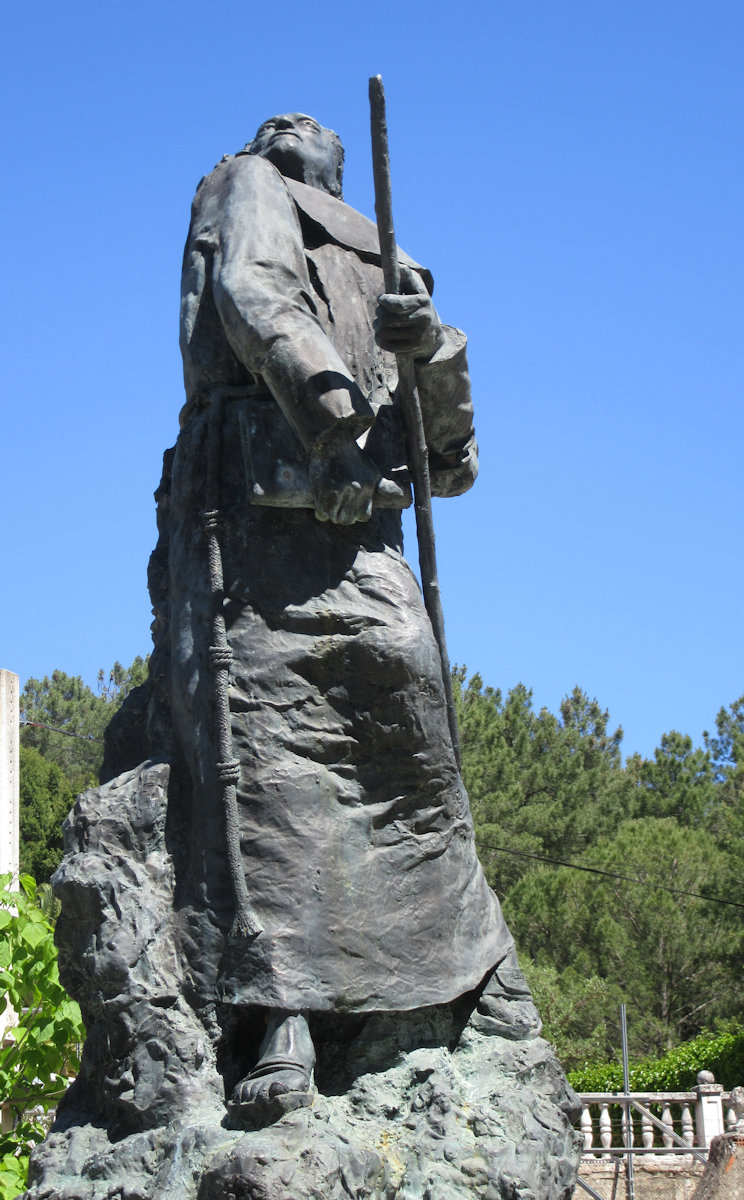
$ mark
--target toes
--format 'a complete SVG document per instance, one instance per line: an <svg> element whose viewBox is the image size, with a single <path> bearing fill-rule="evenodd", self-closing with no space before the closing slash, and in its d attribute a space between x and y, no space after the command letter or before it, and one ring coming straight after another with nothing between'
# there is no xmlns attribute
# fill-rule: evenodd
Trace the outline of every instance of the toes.
<svg viewBox="0 0 744 1200"><path fill-rule="evenodd" d="M283 1071L280 1076L268 1076L243 1080L235 1089L233 1095L233 1102L239 1104L250 1104L264 1100L269 1100L295 1092L303 1092L309 1089L309 1078L300 1072Z"/></svg>

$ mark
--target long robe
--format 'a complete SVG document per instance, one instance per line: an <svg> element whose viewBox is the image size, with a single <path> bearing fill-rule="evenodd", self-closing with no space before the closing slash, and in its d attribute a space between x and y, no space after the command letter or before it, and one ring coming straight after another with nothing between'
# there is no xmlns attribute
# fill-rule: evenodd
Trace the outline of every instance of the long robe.
<svg viewBox="0 0 744 1200"><path fill-rule="evenodd" d="M345 528L318 521L308 506L307 452L320 438L339 427L359 438L385 475L403 480L404 448L394 400L395 360L375 345L372 330L376 299L383 287L374 227L339 201L287 181L264 159L241 155L219 166L197 192L184 262L182 338L187 399L173 467L169 572L173 722L191 778L194 838L183 930L195 988L230 1002L311 1011L403 1010L446 1002L474 987L511 947L510 935L477 860L470 812L449 736L438 652L415 578L403 557L399 511L377 507L370 521ZM241 763L238 796L242 858L252 906L264 930L257 939L237 945L222 937L232 912L215 764L214 685L208 662L210 608L206 552L199 515L206 503L206 425L220 404L220 534L228 640L234 655L230 681L232 751ZM464 335L447 329L443 349L417 370L436 491L452 495L470 485L477 469ZM216 933L223 952L219 963L202 951Z"/></svg>

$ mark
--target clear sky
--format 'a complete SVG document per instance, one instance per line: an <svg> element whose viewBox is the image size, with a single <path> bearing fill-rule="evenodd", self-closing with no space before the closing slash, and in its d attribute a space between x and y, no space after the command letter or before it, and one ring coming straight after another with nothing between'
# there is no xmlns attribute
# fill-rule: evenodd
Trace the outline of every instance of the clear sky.
<svg viewBox="0 0 744 1200"><path fill-rule="evenodd" d="M240 148L264 118L278 111L304 110L338 131L347 149L346 200L372 215L367 79L382 72L387 94L398 241L436 276L435 298L443 319L468 330L482 474L469 496L434 505L450 656L504 691L522 680L549 709L578 683L625 728L624 750L651 754L662 733L675 727L699 740L719 709L744 692L740 605L743 589L741 521L744 233L744 5L738 0L535 0L279 3L177 0L30 0L4 7L0 41L3 124L5 282L0 299L4 527L0 625L0 664L26 678L60 668L93 684L98 669L149 651L146 565L155 537L154 503L162 451L175 441L182 390L177 324L180 261L194 186L222 155Z"/></svg>

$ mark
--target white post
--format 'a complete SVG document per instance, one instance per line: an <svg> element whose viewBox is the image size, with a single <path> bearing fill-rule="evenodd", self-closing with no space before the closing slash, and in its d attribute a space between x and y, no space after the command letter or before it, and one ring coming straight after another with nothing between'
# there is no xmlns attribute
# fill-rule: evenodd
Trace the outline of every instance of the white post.
<svg viewBox="0 0 744 1200"><path fill-rule="evenodd" d="M582 1104L580 1116L580 1129L583 1140L583 1147L584 1153L590 1150L593 1144L593 1137L592 1118L588 1104Z"/></svg>
<svg viewBox="0 0 744 1200"><path fill-rule="evenodd" d="M19 677L8 670L0 669L0 874L10 873L16 877L19 869Z"/></svg>
<svg viewBox="0 0 744 1200"><path fill-rule="evenodd" d="M700 1071L697 1076L697 1086L693 1089L697 1094L695 1109L696 1141L699 1146L709 1147L713 1138L724 1133L724 1124L722 1100L723 1087L715 1083L713 1074L708 1071Z"/></svg>
<svg viewBox="0 0 744 1200"><path fill-rule="evenodd" d="M0 874L11 873L16 879L19 871L19 677L8 670L0 669ZM0 1014L0 1043L4 1037L7 1029L15 1024L15 1014L8 1006ZM12 1126L12 1117L4 1105L0 1111L0 1128L4 1131Z"/></svg>

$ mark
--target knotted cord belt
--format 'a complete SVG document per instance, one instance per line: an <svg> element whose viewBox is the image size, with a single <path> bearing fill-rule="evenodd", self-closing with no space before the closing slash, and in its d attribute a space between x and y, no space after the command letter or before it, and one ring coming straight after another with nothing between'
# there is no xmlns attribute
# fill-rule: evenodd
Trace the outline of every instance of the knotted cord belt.
<svg viewBox="0 0 744 1200"><path fill-rule="evenodd" d="M227 639L224 615L224 587L222 558L218 534L220 515L218 507L223 406L221 397L211 401L208 420L206 490L206 510L201 514L207 548L210 595L212 612L209 660L214 676L214 700L217 731L217 760L214 765L216 778L221 790L228 864L234 901L234 915L229 936L246 939L256 938L262 931L250 904L241 855L236 786L240 775L240 761L233 757L228 690L229 672L233 656Z"/></svg>

